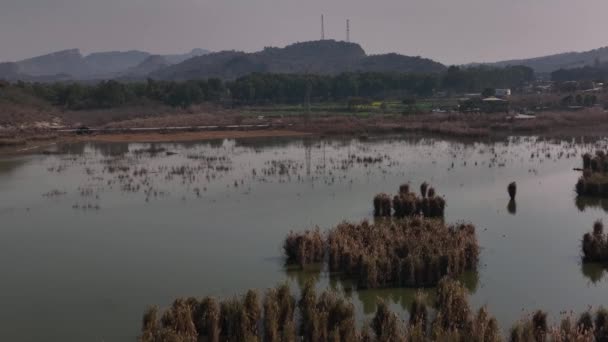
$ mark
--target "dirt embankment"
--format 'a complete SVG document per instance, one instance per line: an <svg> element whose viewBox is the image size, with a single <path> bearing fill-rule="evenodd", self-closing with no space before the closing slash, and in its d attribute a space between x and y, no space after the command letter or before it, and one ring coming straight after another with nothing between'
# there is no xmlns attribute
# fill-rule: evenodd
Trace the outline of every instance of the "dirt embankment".
<svg viewBox="0 0 608 342"><path fill-rule="evenodd" d="M167 133L154 132L138 133L118 133L87 135L67 136L60 139L63 141L84 141L107 142L173 142L196 141L223 139L259 138L270 137L297 137L309 135L311 133L285 130L227 130L225 131L201 131L189 132L179 131Z"/></svg>
<svg viewBox="0 0 608 342"><path fill-rule="evenodd" d="M242 115L236 110L216 112L205 111L196 113L172 113L113 121L94 127L101 129L93 134L79 135L74 132L64 132L38 126L29 129L19 128L5 128L0 130L0 153L7 151L24 150L54 142L69 141L140 142L160 142L205 140L231 138L280 137L288 137L310 135L360 135L407 132L430 133L444 136L470 138L499 137L511 135L572 136L604 136L608 134L608 113L599 109L589 109L577 112L550 112L540 113L534 117L520 118L504 114L459 114L381 115L360 116L350 113L316 113L309 117L304 115L268 116L263 117ZM198 126L217 126L212 128Z"/></svg>

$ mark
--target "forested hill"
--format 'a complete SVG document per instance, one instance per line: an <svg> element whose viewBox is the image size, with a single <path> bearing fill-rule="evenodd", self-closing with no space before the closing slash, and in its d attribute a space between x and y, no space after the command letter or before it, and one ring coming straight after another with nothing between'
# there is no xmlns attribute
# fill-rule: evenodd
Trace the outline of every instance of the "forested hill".
<svg viewBox="0 0 608 342"><path fill-rule="evenodd" d="M445 66L429 59L392 54L368 56L359 44L330 40L323 40L293 44L283 48L266 48L262 51L251 53L232 51L226 51L193 58L182 63L165 68L149 75L154 79L173 80L205 79L210 78L233 79L252 73L287 73L336 74L344 72L370 72L425 73L436 73L446 70Z"/></svg>

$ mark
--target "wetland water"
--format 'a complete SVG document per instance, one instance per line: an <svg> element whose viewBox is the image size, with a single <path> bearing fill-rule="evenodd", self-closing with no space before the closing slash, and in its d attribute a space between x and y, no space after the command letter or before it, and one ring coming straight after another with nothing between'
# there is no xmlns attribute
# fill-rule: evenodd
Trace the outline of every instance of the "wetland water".
<svg viewBox="0 0 608 342"><path fill-rule="evenodd" d="M466 143L430 138L371 137L367 140L262 139L175 144L76 144L57 146L53 153L0 159L0 341L134 341L138 335L143 312L148 305L168 306L177 296L233 296L253 287L263 290L288 280L295 291L306 278L318 278L318 286L346 288L356 305L359 317L371 314L379 297L385 299L404 317L415 290L397 289L350 291L351 286L322 270L302 272L284 269L281 246L288 231L315 227L328 228L344 220L372 219L372 197L379 192L396 193L400 184L410 182L415 190L425 180L447 199L446 222L469 221L475 225L482 250L479 271L465 278L475 308L486 304L505 330L525 313L538 308L546 309L554 321L562 310L584 311L589 306L608 305L605 295L608 285L599 267L580 265L580 241L584 233L591 230L593 221L606 216L600 205L576 200L573 189L579 174L572 168L581 166L581 153L607 147L605 141L557 140L546 141L533 138L513 138L499 142ZM506 187L511 180L519 183L515 213L509 211ZM382 160L368 164L356 158L371 157Z"/></svg>

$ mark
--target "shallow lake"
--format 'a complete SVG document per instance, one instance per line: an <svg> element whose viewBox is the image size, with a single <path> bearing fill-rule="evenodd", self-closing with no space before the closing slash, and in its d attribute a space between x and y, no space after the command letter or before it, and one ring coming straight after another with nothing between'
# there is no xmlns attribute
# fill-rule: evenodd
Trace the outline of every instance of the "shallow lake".
<svg viewBox="0 0 608 342"><path fill-rule="evenodd" d="M446 222L470 221L475 224L482 251L478 273L464 276L474 307L487 305L505 330L526 313L538 308L548 311L555 322L563 310L585 311L589 306L608 305L605 294L608 287L601 267L581 265L580 240L596 220L606 216L601 203L577 200L574 191L583 152L607 147L605 139L586 142L581 139L545 140L530 137L472 143L420 137L371 137L367 139L254 139L172 144L70 144L52 147L48 153L0 159L0 341L135 341L138 335L143 311L150 305L168 306L176 297L216 295L225 297L240 294L251 287L263 290L288 280L295 292L306 279L317 278L319 288L345 288L355 303L361 319L372 313L379 298L388 301L404 318L415 289L351 290L352 286L323 270L301 272L284 268L281 246L288 231L318 227L329 228L344 220L372 219L372 197L379 192L396 193L400 184L409 182L416 189L425 180L447 199ZM510 207L506 187L511 180L518 183L516 208Z"/></svg>

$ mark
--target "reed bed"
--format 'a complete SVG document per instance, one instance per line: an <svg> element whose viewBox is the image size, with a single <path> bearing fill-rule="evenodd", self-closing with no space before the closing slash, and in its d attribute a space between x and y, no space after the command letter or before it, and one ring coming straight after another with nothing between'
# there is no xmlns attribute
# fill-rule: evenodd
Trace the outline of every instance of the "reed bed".
<svg viewBox="0 0 608 342"><path fill-rule="evenodd" d="M434 188L430 187L425 181L420 187L420 196L410 190L409 184L404 184L399 187L399 193L393 197L392 202L389 195L385 194L379 194L374 197L374 215L377 217L388 217L393 216L399 218L412 217L422 215L425 217L443 218L446 205L445 199L437 195Z"/></svg>
<svg viewBox="0 0 608 342"><path fill-rule="evenodd" d="M332 229L328 235L329 269L334 272L342 272L346 275L357 279L359 288L377 288L393 286L408 287L433 286L444 276L457 276L468 270L476 270L479 254L479 248L475 234L475 227L470 224L447 225L440 220L415 218L371 224L367 221L357 224L345 222Z"/></svg>
<svg viewBox="0 0 608 342"><path fill-rule="evenodd" d="M430 307L423 295L417 296L410 309L410 318L407 322L391 311L386 303L380 302L372 319L359 328L356 322L354 306L342 293L327 290L318 296L313 282L305 284L298 301L286 285L268 290L263 299L259 298L256 291L250 290L245 296L226 299L222 301L209 297L199 301L195 298L179 299L160 316L159 308L153 307L144 312L140 342L181 341L270 341L290 341L318 342L341 341L347 342L448 341L501 341L501 336L496 322L483 307L475 315L467 302L468 293L460 283L446 278L439 283L437 300Z"/></svg>
<svg viewBox="0 0 608 342"><path fill-rule="evenodd" d="M587 341L608 341L608 310L601 307L594 313L590 311L582 313L576 320L571 316L563 318L559 326L551 326L548 321L546 312L538 311L532 315L521 320L520 322L513 326L510 332L509 340L513 342L527 341L550 342Z"/></svg>

